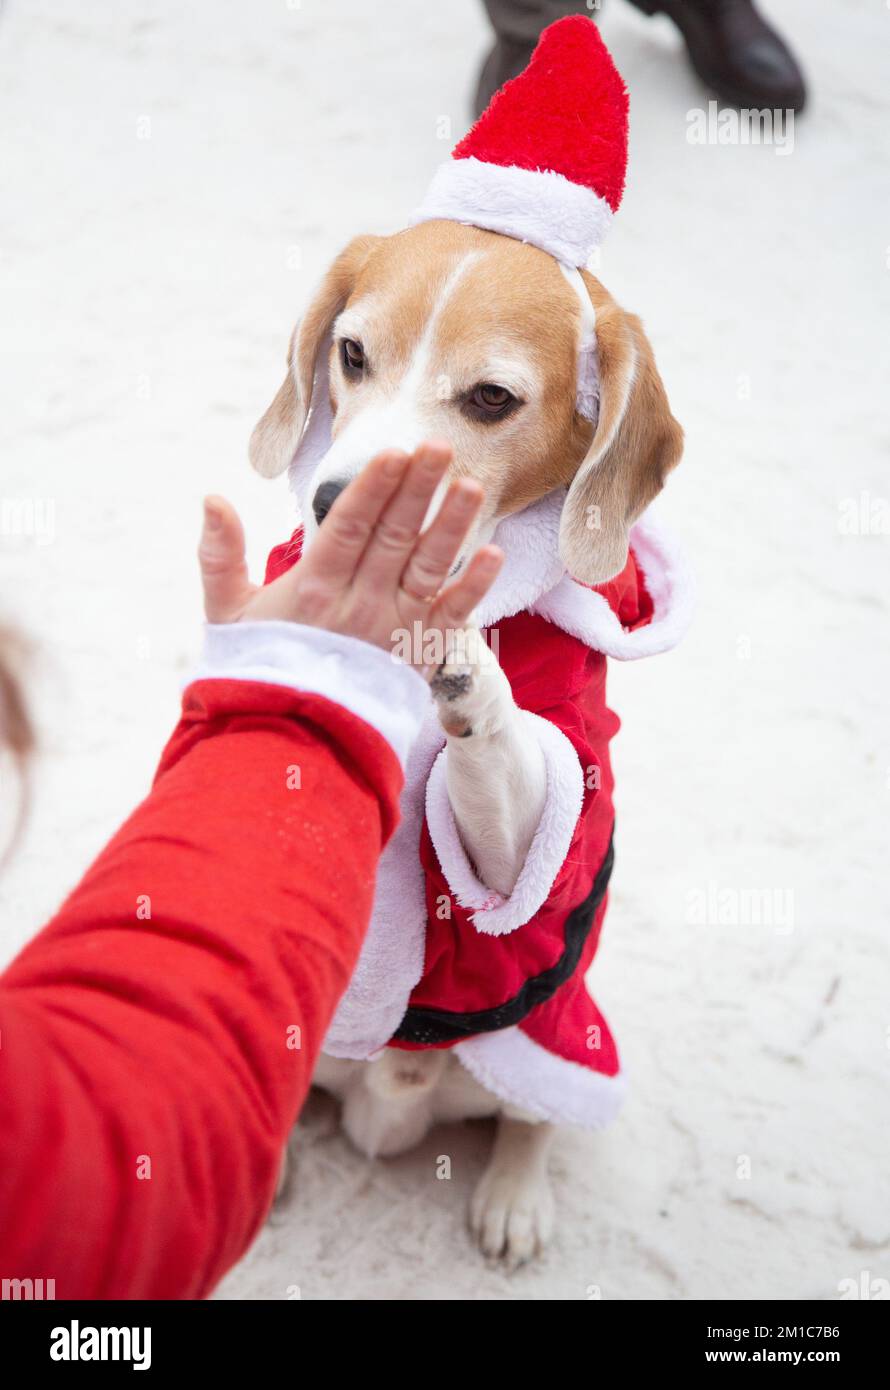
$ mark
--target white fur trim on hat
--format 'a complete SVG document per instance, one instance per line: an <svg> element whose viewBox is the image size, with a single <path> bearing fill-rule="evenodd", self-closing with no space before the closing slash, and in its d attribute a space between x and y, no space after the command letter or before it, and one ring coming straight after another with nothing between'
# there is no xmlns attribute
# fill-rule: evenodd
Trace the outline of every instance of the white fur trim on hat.
<svg viewBox="0 0 890 1390"><path fill-rule="evenodd" d="M614 214L606 201L592 191L554 172L491 164L471 157L450 160L438 167L423 202L411 219L412 224L438 219L454 221L506 235L534 245L573 267L584 266L606 234Z"/></svg>

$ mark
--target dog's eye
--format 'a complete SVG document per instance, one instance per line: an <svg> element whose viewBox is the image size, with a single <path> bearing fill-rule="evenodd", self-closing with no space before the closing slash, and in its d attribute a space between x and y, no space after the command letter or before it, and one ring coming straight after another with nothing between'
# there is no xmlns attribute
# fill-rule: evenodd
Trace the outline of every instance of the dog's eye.
<svg viewBox="0 0 890 1390"><path fill-rule="evenodd" d="M503 417L519 403L516 397L507 389L492 383L480 383L471 393L466 402L476 419L494 419Z"/></svg>
<svg viewBox="0 0 890 1390"><path fill-rule="evenodd" d="M360 375L365 366L364 352L361 344L354 340L343 339L341 343L341 353L344 370L351 375Z"/></svg>

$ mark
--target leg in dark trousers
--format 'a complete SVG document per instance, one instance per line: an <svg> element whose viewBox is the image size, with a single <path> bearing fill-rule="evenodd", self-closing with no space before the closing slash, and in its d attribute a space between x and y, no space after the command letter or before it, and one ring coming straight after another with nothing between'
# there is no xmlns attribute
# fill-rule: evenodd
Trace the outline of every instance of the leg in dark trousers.
<svg viewBox="0 0 890 1390"><path fill-rule="evenodd" d="M483 64L479 79L474 106L476 116L480 115L494 94L504 83L518 75L526 66L543 28L559 19L571 14L589 12L582 0L535 0L482 0L495 34L495 43Z"/></svg>
<svg viewBox="0 0 890 1390"><path fill-rule="evenodd" d="M679 28L695 71L726 103L744 107L802 110L807 96L804 79L792 52L750 0L629 0L646 15L665 14ZM525 68L543 27L569 14L587 13L594 19L601 5L589 6L582 0L482 0L497 38L483 65L476 93L475 114L480 115L497 89Z"/></svg>

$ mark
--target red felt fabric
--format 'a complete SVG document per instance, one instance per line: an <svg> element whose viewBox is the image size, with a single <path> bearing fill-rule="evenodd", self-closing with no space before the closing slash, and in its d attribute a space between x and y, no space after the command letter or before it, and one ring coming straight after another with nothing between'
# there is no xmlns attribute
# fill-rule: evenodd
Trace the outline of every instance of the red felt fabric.
<svg viewBox="0 0 890 1390"><path fill-rule="evenodd" d="M496 93L485 112L452 152L455 159L472 157L499 166L551 171L594 191L615 211L620 205L626 178L628 130L628 94L595 23L585 15L572 15L559 20L545 29L526 69Z"/></svg>
<svg viewBox="0 0 890 1390"><path fill-rule="evenodd" d="M622 571L607 582L593 586L594 591L603 595L624 628L630 632L646 626L652 621L654 614L654 605L646 584L644 575L631 550Z"/></svg>
<svg viewBox="0 0 890 1390"><path fill-rule="evenodd" d="M55 1279L56 1298L189 1298L205 1296L246 1248L266 1217L275 1187L282 1148L307 1091L316 1053L355 963L370 913L377 859L396 822L403 774L393 752L377 732L329 701L274 686L217 680L194 683L185 693L182 719L164 753L153 789L108 845L57 914L0 978L0 1269L5 1277Z"/></svg>
<svg viewBox="0 0 890 1390"><path fill-rule="evenodd" d="M531 1011L521 1024L521 1029L541 1046L555 1055L608 1076L615 1076L620 1070L619 1053L608 1023L589 993L584 977L594 958L608 903L607 897L598 909L578 967L571 979L548 1000Z"/></svg>

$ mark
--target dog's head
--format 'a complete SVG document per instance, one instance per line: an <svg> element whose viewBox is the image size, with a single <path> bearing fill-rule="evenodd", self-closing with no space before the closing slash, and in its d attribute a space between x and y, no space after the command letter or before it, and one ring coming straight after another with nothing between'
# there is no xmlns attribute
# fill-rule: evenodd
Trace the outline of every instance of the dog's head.
<svg viewBox="0 0 890 1390"><path fill-rule="evenodd" d="M340 490L384 447L412 449L425 438L446 438L453 446L452 476L475 477L485 488L485 507L461 558L489 539L499 521L562 485L568 489L561 520L560 551L568 572L586 583L602 582L620 571L626 561L629 529L678 461L683 443L639 319L624 312L592 275L567 276L552 255L509 237L444 220L426 222L387 238L358 236L335 260L291 338L286 379L252 434L249 457L259 473L274 477L293 463L299 470L307 533L311 537Z"/></svg>

